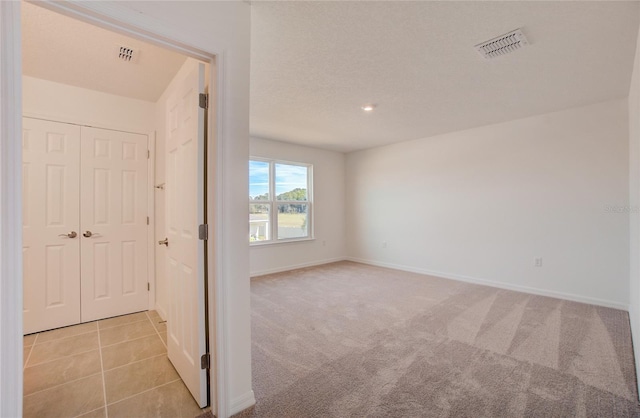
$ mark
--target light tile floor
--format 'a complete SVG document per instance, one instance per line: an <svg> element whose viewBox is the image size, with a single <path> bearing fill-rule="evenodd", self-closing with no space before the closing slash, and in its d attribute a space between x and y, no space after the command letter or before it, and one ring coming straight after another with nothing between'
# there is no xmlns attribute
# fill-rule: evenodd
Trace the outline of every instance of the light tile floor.
<svg viewBox="0 0 640 418"><path fill-rule="evenodd" d="M24 417L106 417L110 418L123 417L185 417L192 418L204 412L197 405L167 358L166 339L166 325L154 310L102 320L24 336Z"/></svg>

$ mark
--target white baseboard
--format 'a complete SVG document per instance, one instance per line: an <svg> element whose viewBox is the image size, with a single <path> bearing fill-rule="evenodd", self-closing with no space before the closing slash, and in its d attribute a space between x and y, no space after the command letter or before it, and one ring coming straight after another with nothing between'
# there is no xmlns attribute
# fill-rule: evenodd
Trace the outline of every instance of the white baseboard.
<svg viewBox="0 0 640 418"><path fill-rule="evenodd" d="M228 415L232 416L256 404L255 396L253 390L252 390L232 400L231 401L229 409L230 414Z"/></svg>
<svg viewBox="0 0 640 418"><path fill-rule="evenodd" d="M285 266L278 267L278 268L263 270L255 272L250 272L250 277L257 277L270 274L283 272L297 269L316 266L326 264L347 260L347 257L339 257L337 258L327 259L305 263Z"/></svg>
<svg viewBox="0 0 640 418"><path fill-rule="evenodd" d="M550 297L617 309L627 311L629 310L629 305L617 302L567 293L554 291L519 285L455 274L436 271L408 266L401 265L351 257L345 258L350 261L371 265L438 277L448 279L500 288L510 290L526 293Z"/></svg>
<svg viewBox="0 0 640 418"><path fill-rule="evenodd" d="M165 309L157 303L156 302L155 309L162 319L165 321L167 320L167 315Z"/></svg>

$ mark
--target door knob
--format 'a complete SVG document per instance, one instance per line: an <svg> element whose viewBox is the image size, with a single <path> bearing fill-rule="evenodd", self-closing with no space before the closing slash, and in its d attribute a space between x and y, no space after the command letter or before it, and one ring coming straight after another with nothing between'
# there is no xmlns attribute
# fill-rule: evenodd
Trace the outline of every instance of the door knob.
<svg viewBox="0 0 640 418"><path fill-rule="evenodd" d="M92 236L93 235L91 231L88 230L84 232L83 235L83 236L88 238Z"/></svg>
<svg viewBox="0 0 640 418"><path fill-rule="evenodd" d="M59 234L60 237L64 237L73 238L77 237L77 233L75 231L71 231L71 232L64 234Z"/></svg>
<svg viewBox="0 0 640 418"><path fill-rule="evenodd" d="M160 245L164 245L168 247L168 238L166 238L163 240L158 241L159 246Z"/></svg>

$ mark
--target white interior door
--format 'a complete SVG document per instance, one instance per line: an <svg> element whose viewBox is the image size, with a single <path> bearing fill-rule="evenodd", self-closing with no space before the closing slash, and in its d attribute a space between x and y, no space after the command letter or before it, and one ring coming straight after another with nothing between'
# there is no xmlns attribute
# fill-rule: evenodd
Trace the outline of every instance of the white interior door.
<svg viewBox="0 0 640 418"><path fill-rule="evenodd" d="M24 334L80 323L80 253L79 214L79 178L80 126L27 118L23 118L23 242Z"/></svg>
<svg viewBox="0 0 640 418"><path fill-rule="evenodd" d="M80 233L82 258L81 271L81 317L84 322L148 309L147 264L147 171L148 157L147 136L103 129L82 127L81 144L81 229Z"/></svg>
<svg viewBox="0 0 640 418"><path fill-rule="evenodd" d="M201 368L201 357L206 351L204 276L204 241L199 240L198 227L203 221L204 211L204 124L205 112L199 105L199 93L204 93L204 65L194 62L184 78L177 78L171 86L173 93L167 103L166 115L167 125L166 169L167 229L168 244L167 253L167 274L169 286L168 339L168 356L201 408L207 405L207 381L206 370Z"/></svg>

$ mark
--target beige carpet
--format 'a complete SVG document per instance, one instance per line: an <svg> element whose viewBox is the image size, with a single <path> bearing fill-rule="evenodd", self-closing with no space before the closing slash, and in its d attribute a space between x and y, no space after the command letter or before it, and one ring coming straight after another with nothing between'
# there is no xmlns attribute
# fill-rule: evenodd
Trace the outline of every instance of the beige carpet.
<svg viewBox="0 0 640 418"><path fill-rule="evenodd" d="M253 382L257 405L237 416L246 417L570 417L634 417L639 416L628 314L622 311L347 262L254 278L251 283Z"/></svg>

